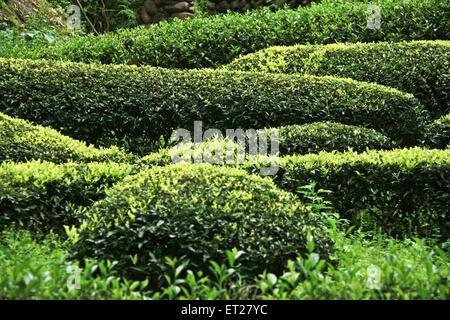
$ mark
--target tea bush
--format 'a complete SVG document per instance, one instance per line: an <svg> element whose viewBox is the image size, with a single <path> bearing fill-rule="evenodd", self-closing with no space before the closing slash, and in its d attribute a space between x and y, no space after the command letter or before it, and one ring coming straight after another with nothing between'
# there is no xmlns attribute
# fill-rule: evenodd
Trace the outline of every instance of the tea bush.
<svg viewBox="0 0 450 320"><path fill-rule="evenodd" d="M435 148L444 149L449 147L450 141L450 113L445 115L426 126L425 130L424 146L431 148Z"/></svg>
<svg viewBox="0 0 450 320"><path fill-rule="evenodd" d="M133 166L123 164L103 163L76 164L72 163L58 165L50 162L30 161L26 163L17 164L12 162L0 162L0 227L15 225L32 230L37 233L44 234L51 230L61 234L65 233L63 225L78 225L76 211L81 206L86 208L104 196L105 188L121 180L129 174L135 173Z"/></svg>
<svg viewBox="0 0 450 320"><path fill-rule="evenodd" d="M434 116L438 116L447 111L449 106L448 88L450 87L449 73L450 63L450 41L413 41L396 43L382 42L377 43L335 44L317 47L309 46L302 46L280 47L271 48L242 57L225 66L224 69L233 70L291 73L305 73L320 76L348 77L356 80L376 83L399 89L405 92L411 93L423 103Z"/></svg>
<svg viewBox="0 0 450 320"><path fill-rule="evenodd" d="M277 130L279 152L278 156L298 154L318 153L322 151L346 151L350 149L357 152L362 152L368 149L378 150L383 149L391 149L396 146L390 139L374 130L356 126L351 126L328 122L323 123L319 122L305 125L295 125L277 128L262 129L254 132L258 143L264 143L257 137L261 134L266 135L267 147L267 155L272 154L274 148L271 144L273 131ZM161 149L157 152L148 155L137 160L137 164L162 166L169 164L175 160L194 163L196 158L201 157L210 163L221 164L237 164L251 160L249 141L249 134L242 137L244 143L240 147L238 139L220 138L213 138L200 144L180 142L174 146ZM229 160L230 149L234 160ZM246 155L238 154L239 149Z"/></svg>
<svg viewBox="0 0 450 320"><path fill-rule="evenodd" d="M313 75L330 75L342 77L349 77L355 80L373 82L399 89L404 92L411 93L424 104L433 116L438 117L449 111L449 102L448 89L450 85L450 41L419 41L418 42L387 44L364 44L351 46L341 45L331 45L324 49L311 54L305 67L306 72Z"/></svg>
<svg viewBox="0 0 450 320"><path fill-rule="evenodd" d="M0 161L13 161L17 162L38 159L58 163L73 161L78 162L100 162L105 161L128 162L133 160L133 157L124 153L116 147L108 149L97 149L92 146L86 146L86 144L62 135L55 130L48 128L35 125L25 120L15 119L0 113Z"/></svg>
<svg viewBox="0 0 450 320"><path fill-rule="evenodd" d="M228 165L240 167L251 173L260 174L261 168L270 165L277 165L279 169L273 179L280 188L295 193L302 199L306 199L300 187L309 184L317 184L317 189L329 190L331 193L324 195L324 199L330 202L342 218L351 220L354 226L372 230L378 230L397 237L425 236L445 239L449 233L448 211L450 171L449 155L450 149L442 150L430 150L423 148L411 148L386 151L371 150L362 153L352 152L321 152L317 154L295 155L276 158L259 158L256 162L247 160L244 164L232 163ZM164 149L159 152L143 157L138 163L142 166L165 166L172 162L172 149Z"/></svg>
<svg viewBox="0 0 450 320"><path fill-rule="evenodd" d="M254 10L244 14L231 14L166 22L146 28L126 29L102 36L89 35L84 37L63 38L46 47L36 47L30 50L16 51L14 57L32 57L83 62L148 65L172 68L191 68L214 67L231 62L234 58L269 47L277 45L312 44L326 44L338 42L359 42L449 39L448 14L450 8L447 0L381 0L365 3L357 1L338 2L331 0L325 0L321 3L292 10L281 10L274 12L268 9ZM377 5L381 8L382 26L381 30L374 30L367 28L367 21L371 12L367 10L369 5Z"/></svg>
<svg viewBox="0 0 450 320"><path fill-rule="evenodd" d="M349 219L357 226L377 228L393 236L408 237L413 235L445 238L449 236L449 228L450 224L448 219L450 195L448 191L450 187L450 149L442 150L430 150L418 147L409 149L400 149L389 151L380 151L372 150L359 154L355 152L335 153L337 152L288 156L279 159L280 171L276 179L277 185L286 190L301 195L300 186L317 182L317 188L333 191L324 195L324 199L331 202L336 211L344 218ZM246 169L250 172L259 172L258 165L246 164Z"/></svg>
<svg viewBox="0 0 450 320"><path fill-rule="evenodd" d="M412 95L374 84L361 83L353 80L311 76L217 71L213 70L183 71L130 66L98 66L75 63L5 59L0 58L0 112L19 118L23 118L59 130L62 134L97 145L119 145L140 154L151 152L162 136L167 140L175 128L185 128L192 131L195 120L202 120L204 129L215 128L222 130L229 128L255 128L274 127L323 121L332 121L374 129L403 145L413 145L421 133L428 114Z"/></svg>
<svg viewBox="0 0 450 320"><path fill-rule="evenodd" d="M149 278L154 285L162 281L167 257L183 261L188 260L193 269L208 272L207 261L225 262L227 258L226 250L231 247L243 252L238 272L244 276L267 270L279 271L285 260L307 251L308 235L313 236L317 250L325 259L329 251L329 241L321 231L314 211L298 202L292 195L277 189L270 179L249 175L240 169L203 165L178 164L165 167L156 167L145 169L136 175L125 178L123 182L108 190L106 199L98 202L87 212L77 234L71 236L75 240L73 256L117 260L119 269L124 271L130 278Z"/></svg>
<svg viewBox="0 0 450 320"><path fill-rule="evenodd" d="M298 154L317 153L321 151L328 151L326 152L337 151L342 152L351 149L356 152L361 152L367 149L377 150L384 149L391 149L395 146L390 139L372 129L367 129L363 127L344 125L339 123L325 122L318 122L310 124L285 126L278 128L280 156L292 154ZM268 140L270 143L270 136L273 129L268 129Z"/></svg>

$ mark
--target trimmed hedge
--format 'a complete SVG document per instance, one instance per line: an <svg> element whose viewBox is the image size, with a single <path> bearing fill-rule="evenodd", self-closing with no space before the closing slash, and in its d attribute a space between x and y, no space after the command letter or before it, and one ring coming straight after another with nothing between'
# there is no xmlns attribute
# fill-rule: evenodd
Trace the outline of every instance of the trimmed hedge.
<svg viewBox="0 0 450 320"><path fill-rule="evenodd" d="M305 73L304 67L305 61L313 52L321 50L323 48L327 48L327 45L296 45L292 46L276 46L261 50L256 52L241 56L235 59L230 63L219 67L220 70L257 72L280 73L288 74Z"/></svg>
<svg viewBox="0 0 450 320"><path fill-rule="evenodd" d="M65 233L63 225L77 225L78 221L75 212L78 206L88 207L96 201L104 197L105 188L121 180L128 175L134 173L134 168L128 165L111 163L100 163L78 164L71 163L59 165L50 162L30 161L26 163L0 162L0 228L14 224L44 234L51 230L61 234Z"/></svg>
<svg viewBox="0 0 450 320"><path fill-rule="evenodd" d="M279 170L273 180L281 188L297 194L302 200L301 186L316 183L316 189L332 190L332 193L324 195L325 200L330 201L343 218L350 219L357 226L362 224L366 227L381 227L383 231L394 236L409 236L413 235L428 236L440 235L444 237L449 235L450 222L448 218L450 197L450 149L442 150L432 150L417 147L409 149L398 149L387 151L370 150L362 153L352 152L322 152L315 154L284 156L278 159ZM143 157L139 164L143 166L164 166L171 163L171 149L164 149L159 152ZM239 166L251 173L259 174L261 167L271 164L269 159L260 158L259 163L255 164L247 162Z"/></svg>
<svg viewBox="0 0 450 320"><path fill-rule="evenodd" d="M77 241L73 251L75 257L93 257L118 261L118 269L124 270L129 278L146 278L156 283L164 280L165 256L190 261L190 267L207 272L209 266L205 265L205 261L214 260L220 264L228 261L225 251L234 248L244 252L235 268L243 275L255 274L264 270L280 272L286 260L307 252L308 235L313 236L317 251L325 258L328 254L329 242L320 227L316 226L317 218L311 208L303 206L293 195L276 188L270 179L250 175L240 169L203 165L178 164L165 167L156 167L145 169L135 176L131 176L107 191L107 197L102 201L97 202L86 215L85 220L74 237Z"/></svg>
<svg viewBox="0 0 450 320"><path fill-rule="evenodd" d="M361 81L373 82L395 88L405 92L411 93L423 103L434 116L439 116L448 111L450 79L449 73L450 65L450 41L415 41L411 42L390 43L384 42L380 43L334 44L315 48L302 46L282 47L272 48L242 57L223 69L289 73L304 73L319 76L327 76L346 77Z"/></svg>
<svg viewBox="0 0 450 320"><path fill-rule="evenodd" d="M126 154L115 147L108 149L97 149L92 146L87 147L85 143L77 141L62 135L54 129L34 125L25 120L15 119L0 113L0 161L14 161L18 162L36 159L58 163L62 163L71 161L78 162L100 162L105 161L128 162L133 160L131 155Z"/></svg>
<svg viewBox="0 0 450 320"><path fill-rule="evenodd" d="M295 125L277 128L279 140L279 156L298 154L318 153L322 151L346 151L350 149L356 152L362 152L368 149L380 150L381 149L391 149L396 146L390 139L374 130L361 127L345 125L337 123L328 122L322 123L321 122L303 125ZM187 144L180 143L175 146L162 149L156 152L143 157L136 162L140 165L150 165L163 166L172 163L172 156L176 155L185 162L194 162L195 157L200 153L203 157L210 156L212 149L222 153L222 163L227 163L227 146L232 142L235 158L235 164L238 163L237 155L238 145L236 140L231 141L225 138L218 140L212 139L197 146L192 142ZM267 131L267 149L269 153L272 148L270 144L271 140L271 135L274 128L260 130ZM245 151L246 161L249 160L249 152L248 137L246 137Z"/></svg>
<svg viewBox="0 0 450 320"><path fill-rule="evenodd" d="M312 53L305 66L306 73L319 76L331 75L342 77L349 77L356 80L376 83L392 87L412 94L426 106L432 115L438 117L449 111L449 104L450 98L448 94L450 86L450 41L417 41L419 42L401 43L361 44L349 46L343 45L331 45L322 50Z"/></svg>
<svg viewBox="0 0 450 320"><path fill-rule="evenodd" d="M409 149L400 149L389 151L368 151L360 154L353 152L338 153L334 152L304 155L288 156L280 159L280 169L276 181L281 188L301 195L299 187L316 182L316 189L332 190L332 193L324 195L324 199L330 201L343 218L351 219L355 225L376 225L386 232L394 236L434 236L441 235L443 239L449 236L450 222L448 218L450 198L450 149L442 150L430 150L418 147ZM247 164L245 168L250 172L259 172L258 165Z"/></svg>
<svg viewBox="0 0 450 320"><path fill-rule="evenodd" d="M374 130L362 127L345 125L339 123L325 122L318 122L310 124L286 126L278 128L280 156L294 154L300 154L317 153L321 151L347 151L349 148L356 152L362 152L368 149L380 150L381 149L391 149L395 146L390 139ZM269 138L270 132L274 129L268 129Z"/></svg>
<svg viewBox="0 0 450 320"><path fill-rule="evenodd" d="M214 67L231 62L234 58L269 47L277 45L312 44L325 44L337 42L359 42L449 39L449 4L447 0L381 0L370 3L326 0L319 4L293 10L281 10L274 12L268 9L253 10L245 14L231 14L166 22L146 28L143 27L100 36L89 35L85 37L63 38L45 48L37 46L31 50L5 50L5 54L12 53L14 57L55 59L82 62L115 63L160 66L170 68L191 68ZM367 27L367 19L373 13L367 10L369 5L378 5L381 9L381 30L372 30Z"/></svg>
<svg viewBox="0 0 450 320"><path fill-rule="evenodd" d="M5 59L0 58L0 111L12 116L29 120L59 130L66 135L96 145L118 144L142 155L154 150L154 144L162 135L167 139L174 129L185 128L192 131L195 120L203 120L203 129L214 128L221 130L228 128L260 128L309 123L319 121L332 121L372 128L405 145L414 144L425 122L426 111L412 95L374 84L361 83L350 79L257 73L230 72L210 70L186 71L159 69L149 67L89 65L74 63Z"/></svg>
<svg viewBox="0 0 450 320"><path fill-rule="evenodd" d="M427 126L426 125L424 137L425 136L423 144L429 148L435 148L444 149L449 147L450 143L450 113L444 116L443 116Z"/></svg>

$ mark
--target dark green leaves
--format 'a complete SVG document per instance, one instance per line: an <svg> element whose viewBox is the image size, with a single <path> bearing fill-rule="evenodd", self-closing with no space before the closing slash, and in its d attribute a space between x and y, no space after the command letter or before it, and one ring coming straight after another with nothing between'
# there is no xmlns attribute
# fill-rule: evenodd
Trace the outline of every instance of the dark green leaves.
<svg viewBox="0 0 450 320"><path fill-rule="evenodd" d="M188 165L184 164L143 170L135 176L126 179L109 190L105 201L99 201L85 217L85 224L79 230L79 236L75 251L77 255L119 260L119 267L133 277L148 277L154 281L161 278L166 256L189 261L192 268L208 272L207 262L211 260L234 265L234 260L239 256L239 269L243 276L266 270L279 271L280 262L307 251L307 231L313 235L317 251L326 256L328 252L328 241L312 218L314 212L310 213L292 195L277 189L269 179L249 175L242 170L208 165ZM225 251L230 248L235 248L233 256Z"/></svg>
<svg viewBox="0 0 450 320"><path fill-rule="evenodd" d="M161 136L168 139L174 130L180 128L192 130L194 121L202 120L204 129L213 128L224 130L229 128L258 129L323 121L331 121L374 129L403 145L409 146L415 143L427 118L424 109L413 96L383 86L358 82L348 79L325 77L204 70L179 71L146 67L89 65L76 63L6 59L0 58L0 89L0 101L7 101L0 105L0 111L12 116L25 119L60 130L62 134L96 145L112 145L127 146L131 151L142 154L154 151Z"/></svg>

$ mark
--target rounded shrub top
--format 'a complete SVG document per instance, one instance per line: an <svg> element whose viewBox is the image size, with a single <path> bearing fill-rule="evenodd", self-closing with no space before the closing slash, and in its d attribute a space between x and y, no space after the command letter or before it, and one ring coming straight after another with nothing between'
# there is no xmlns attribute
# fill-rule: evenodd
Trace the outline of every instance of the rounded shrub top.
<svg viewBox="0 0 450 320"><path fill-rule="evenodd" d="M375 150L386 150L393 149L396 145L389 138L374 130L363 127L347 125L330 122L318 122L310 124L285 126L278 128L274 128L262 129L255 132L257 136L263 133L267 133L268 152L274 151L276 146L271 146L274 130L278 130L279 151L278 156L282 156L296 154L318 153L323 151L328 152L336 151L343 152L350 149L357 152L362 152L368 149ZM181 143L173 147L161 149L158 152L152 153L139 159L137 163L141 165L150 165L163 166L172 162L175 154L182 161L193 163L196 156L202 155L204 157L212 152L207 149L220 152L220 156L215 163L219 164L226 163L233 166L239 163L237 153L238 148L237 140L230 140L225 138L220 140L214 138L200 144L196 147L194 143ZM245 160L250 160L249 149L249 136L245 135ZM228 150L231 147L234 153L234 157L232 163L227 159ZM260 159L265 158L260 156Z"/></svg>
<svg viewBox="0 0 450 320"><path fill-rule="evenodd" d="M0 58L0 100L9 102L0 105L0 111L11 116L25 119L60 130L65 135L97 145L119 145L141 155L154 151L155 144L162 136L168 139L175 129L184 128L191 131L195 121L202 120L204 130L215 128L224 131L229 128L261 128L310 123L320 121L330 121L372 128L407 146L415 144L428 117L421 103L411 95L388 87L347 79L329 77L207 70L170 70L159 68L128 66L104 66L41 60L37 61Z"/></svg>
<svg viewBox="0 0 450 320"><path fill-rule="evenodd" d="M279 145L280 155L298 154L317 153L323 151L331 152L332 151L346 151L350 149L357 152L362 152L368 149L391 149L395 146L389 138L374 130L361 127L329 122L318 122L310 124L285 126L278 128L280 143ZM269 135L275 129L268 129Z"/></svg>
<svg viewBox="0 0 450 320"><path fill-rule="evenodd" d="M12 118L4 114L0 113L0 161L24 161L38 159L58 163L62 163L70 161L87 162L100 161L130 161L133 156L125 154L116 147L106 149L104 148L98 149L92 146L88 146L84 143L65 136L53 129L45 127L34 125L28 121Z"/></svg>
<svg viewBox="0 0 450 320"><path fill-rule="evenodd" d="M275 46L246 55L244 55L234 60L229 64L223 66L219 69L234 71L268 72L273 73L285 73L289 74L294 73L299 73L303 72L303 61L310 56L311 53L324 47L320 45L295 45L293 46Z"/></svg>
<svg viewBox="0 0 450 320"><path fill-rule="evenodd" d="M296 46L275 47L267 49L241 57L222 68L229 70L253 71L283 73L287 74L300 73L322 76L348 77L356 80L376 83L395 88L412 94L422 102L434 116L439 116L448 111L448 88L450 84L449 70L450 66L450 42L437 40L435 41L388 42L368 43L343 43L318 46Z"/></svg>
<svg viewBox="0 0 450 320"><path fill-rule="evenodd" d="M323 76L328 75L343 77L349 77L355 80L373 82L395 88L405 92L411 93L423 103L434 116L440 116L444 112L448 111L448 89L450 85L449 69L450 65L450 41L412 41L414 42L357 44L351 45L337 44L328 46L324 49L312 53L305 65L305 71L310 74Z"/></svg>
<svg viewBox="0 0 450 320"><path fill-rule="evenodd" d="M307 234L313 235L317 251L325 255L328 249L327 240L321 236L313 214L291 194L277 189L270 179L251 175L239 169L201 165L178 164L165 167L155 167L143 170L140 174L126 178L123 182L108 191L107 197L93 206L79 231L75 249L75 256L88 256L118 261L123 270L128 270L128 277L149 277L156 281L164 265L164 257L188 258L195 268L206 268L205 261L212 260L223 263L226 258L225 251L236 248L245 252L240 259L242 274L256 273L265 270L280 271L284 261L307 251ZM135 265L130 257L134 258Z"/></svg>

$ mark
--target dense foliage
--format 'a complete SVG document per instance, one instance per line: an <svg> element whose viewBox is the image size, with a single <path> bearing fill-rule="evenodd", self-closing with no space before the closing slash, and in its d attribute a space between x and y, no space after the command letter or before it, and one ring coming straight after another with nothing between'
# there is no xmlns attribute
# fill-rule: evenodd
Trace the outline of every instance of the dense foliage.
<svg viewBox="0 0 450 320"><path fill-rule="evenodd" d="M377 43L337 44L316 47L308 46L298 46L270 48L238 59L224 68L231 70L256 71L288 73L305 73L320 76L348 77L356 80L376 83L392 87L412 94L424 104L434 116L439 116L447 111L449 107L448 89L450 85L450 41L413 41L396 43L381 42Z"/></svg>
<svg viewBox="0 0 450 320"><path fill-rule="evenodd" d="M121 180L126 176L134 172L132 166L113 163L100 163L78 164L71 163L59 165L50 162L30 161L26 163L18 164L11 162L0 162L0 227L16 225L33 230L38 233L45 234L52 229L58 233L65 234L64 225L78 225L76 213L80 207L88 207L105 195L105 188Z"/></svg>
<svg viewBox="0 0 450 320"><path fill-rule="evenodd" d="M396 146L390 139L374 130L362 127L345 125L331 122L319 122L310 124L288 126L277 128L269 128L254 131L256 141L262 145L264 138L267 146L266 155L277 153L277 156L296 154L318 153L322 151L349 151L362 152L368 149L376 150L387 149L392 149ZM246 131L240 139L236 138L232 139L225 137L214 137L202 143L187 142L181 142L143 157L136 161L138 165L163 166L169 164L175 160L194 163L196 158L201 157L209 161L209 163L235 165L252 160L249 143L253 138L251 131ZM272 139L276 131L277 146L272 145Z"/></svg>
<svg viewBox="0 0 450 320"><path fill-rule="evenodd" d="M5 299L326 299L440 299L447 300L450 296L450 271L448 267L449 259L447 253L441 248L428 241L414 240L399 241L379 235L374 237L363 233L345 237L342 232L331 234L336 240L335 253L332 258L338 265L333 265L313 252L286 262L282 273L278 276L272 273L263 273L250 280L243 280L235 270L242 256L240 252L228 251L229 260L222 265L212 261L207 262L212 276L192 271L190 265L170 258L166 259L166 281L156 289L149 288L148 281L127 281L124 277L119 278L115 263L85 260L82 267L78 262L70 261L67 251L70 247L55 236L49 236L42 241L35 241L29 233L12 230L0 234L0 249L2 256L0 267L4 272L0 273L0 298ZM369 282L374 270L380 270L380 281ZM78 269L80 274L79 283L74 279Z"/></svg>
<svg viewBox="0 0 450 320"><path fill-rule="evenodd" d="M233 128L256 129L322 121L332 121L375 129L402 145L413 145L419 136L427 116L425 110L413 96L387 87L338 78L295 75L232 72L208 70L183 71L131 66L97 66L75 63L5 59L0 58L0 112L16 117L34 121L40 125L49 126L71 137L98 145L118 144L140 154L151 152L161 136L168 138L174 129L183 128L192 131L195 120L202 120L204 129L215 128L222 130Z"/></svg>
<svg viewBox="0 0 450 320"><path fill-rule="evenodd" d="M381 228L382 231L394 236L440 236L444 239L449 236L450 225L448 220L450 195L448 191L450 187L450 149L442 150L431 150L418 148L387 151L369 151L359 154L354 152L336 153L323 153L298 156L288 156L280 159L281 169L277 178L277 184L282 188L301 195L301 186L311 183L317 183L317 188L333 191L324 196L344 218L350 219L356 225L364 224L372 229ZM253 165L246 165L247 169L253 172L258 172Z"/></svg>
<svg viewBox="0 0 450 320"><path fill-rule="evenodd" d="M309 45L297 44L299 45L285 46L274 46L245 55L243 55L235 59L230 63L219 67L220 70L240 71L274 73L282 73L286 74L305 73L305 69L304 65L311 54L322 49L326 49L329 45Z"/></svg>
<svg viewBox="0 0 450 320"><path fill-rule="evenodd" d="M450 144L450 113L445 115L426 126L424 136L425 136L424 141L424 145L430 148L439 148L441 149L448 148Z"/></svg>
<svg viewBox="0 0 450 320"><path fill-rule="evenodd" d="M260 168L269 165L279 165L279 169L274 179L275 183L283 189L298 194L302 198L301 186L312 183L317 183L317 188L332 191L324 196L344 218L349 219L356 225L361 225L372 230L379 228L384 232L395 236L408 237L413 235L447 237L449 232L448 210L450 171L449 150L432 150L420 148L398 149L388 151L379 151L373 150L362 153L352 152L322 152L315 154L286 156L278 159L261 159L256 162L248 161L242 165L250 173L260 174ZM173 153L169 148L142 158L140 165L164 166L171 163ZM229 165L234 166L239 165L235 163Z"/></svg>
<svg viewBox="0 0 450 320"><path fill-rule="evenodd" d="M97 149L82 142L71 139L50 128L38 126L23 120L15 119L0 113L0 161L24 161L38 159L57 163L61 163L70 161L77 162L96 162L108 161L125 162L133 160L133 156L125 154L116 147L108 149L103 148Z"/></svg>
<svg viewBox="0 0 450 320"><path fill-rule="evenodd" d="M57 7L58 13L43 0L27 2L27 10L0 24L0 299L450 299L449 239L450 165L448 97L449 79L449 3L443 0L325 0L308 8L290 9L277 7L249 12L171 21L149 27L102 32L137 24L136 11L143 3L137 0L47 0ZM73 4L81 6L82 30L64 31L65 8ZM381 29L371 29L368 23L374 16L373 5L380 6ZM202 121L202 132L191 140L195 121ZM171 135L174 129L187 128L181 140ZM280 154L270 153L279 134ZM206 0L196 0L196 8L209 5ZM219 138L232 132L240 139ZM29 24L14 23L19 16ZM32 10L36 2L45 10ZM0 21L6 12L0 9ZM179 160L194 162L173 164Z"/></svg>
<svg viewBox="0 0 450 320"><path fill-rule="evenodd" d="M310 208L306 207L290 194L276 188L271 180L250 175L239 169L201 165L178 164L144 170L135 176L131 176L107 191L107 198L98 202L87 213L78 233L73 237L76 241L74 251L77 257L93 257L101 259L113 259L118 261L118 267L132 277L146 277L155 283L162 282L166 256L180 260L189 260L191 267L208 272L206 261L211 260L221 263L226 261L226 249L234 248L244 252L238 271L243 275L264 271L279 272L285 260L307 252L308 237L313 237L317 251L324 257L328 256L329 242L318 226L316 213Z"/></svg>
<svg viewBox="0 0 450 320"><path fill-rule="evenodd" d="M0 231L0 250L1 254L0 265L0 299L15 299L19 300L28 299L34 300L39 299L91 299L112 299L116 300L142 299L146 297L138 291L146 288L146 283L129 282L119 277L112 262L83 261L84 268L82 269L79 262L70 261L67 252L67 245L58 237L54 235L49 235L40 241L36 240L30 232L12 229L8 231Z"/></svg>
<svg viewBox="0 0 450 320"><path fill-rule="evenodd" d="M306 73L314 75L332 75L340 77L349 77L356 80L377 83L399 89L404 92L411 93L423 103L434 117L438 117L449 110L449 101L448 88L450 88L450 41L419 41L415 42L392 44L367 44L347 46L343 45L331 45L322 50L312 53L305 65Z"/></svg>
<svg viewBox="0 0 450 320"><path fill-rule="evenodd" d="M279 136L279 155L317 153L321 151L325 151L329 152L334 151L342 152L351 149L356 152L366 151L366 149L378 150L383 149L391 149L395 146L390 139L372 129L367 129L363 127L344 125L339 123L325 122L316 122L316 123L301 125L294 125L277 128ZM270 135L273 129L268 129L268 140L270 143Z"/></svg>
<svg viewBox="0 0 450 320"><path fill-rule="evenodd" d="M84 37L64 38L45 47L37 46L30 50L2 50L0 44L0 53L5 57L44 58L83 62L136 64L175 68L190 68L213 67L228 63L239 56L276 45L313 44L326 44L340 42L358 42L449 39L449 3L445 0L381 0L364 3L366 1L345 1L325 0L318 4L314 4L310 7L303 7L293 10L280 10L274 12L268 9L251 11L245 14L236 14L230 13L226 15L173 21L145 28L127 29L101 36L89 35ZM381 8L382 30L373 30L367 27L367 20L371 13L367 10L369 5L377 5Z"/></svg>

